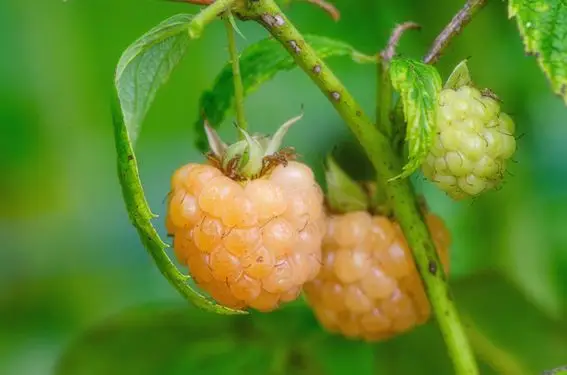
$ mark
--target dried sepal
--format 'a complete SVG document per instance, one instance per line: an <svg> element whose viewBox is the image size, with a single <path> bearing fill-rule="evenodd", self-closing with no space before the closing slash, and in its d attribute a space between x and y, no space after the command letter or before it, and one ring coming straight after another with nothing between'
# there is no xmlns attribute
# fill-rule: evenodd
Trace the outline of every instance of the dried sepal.
<svg viewBox="0 0 567 375"><path fill-rule="evenodd" d="M208 142L210 150L217 158L221 159L223 155L227 148L227 146L222 140L216 130L211 127L207 120L204 121L204 127Z"/></svg>
<svg viewBox="0 0 567 375"><path fill-rule="evenodd" d="M290 127L297 122L302 119L303 115L303 111L301 114L288 120L282 125L280 127L273 136L267 146L264 156L273 154L279 150L286 134Z"/></svg>

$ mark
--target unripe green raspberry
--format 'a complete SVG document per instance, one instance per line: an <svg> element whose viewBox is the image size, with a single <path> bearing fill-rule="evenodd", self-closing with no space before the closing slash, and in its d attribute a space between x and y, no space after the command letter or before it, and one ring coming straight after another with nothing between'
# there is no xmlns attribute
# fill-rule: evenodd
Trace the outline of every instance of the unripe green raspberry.
<svg viewBox="0 0 567 375"><path fill-rule="evenodd" d="M476 88L466 85L456 89L444 89L440 94L437 115L437 132L430 152L422 166L424 175L450 196L457 200L477 196L484 192L498 187L502 181L506 167L506 161L515 153L516 145L514 136L515 126L510 116L500 110L500 105L492 96L484 95Z"/></svg>

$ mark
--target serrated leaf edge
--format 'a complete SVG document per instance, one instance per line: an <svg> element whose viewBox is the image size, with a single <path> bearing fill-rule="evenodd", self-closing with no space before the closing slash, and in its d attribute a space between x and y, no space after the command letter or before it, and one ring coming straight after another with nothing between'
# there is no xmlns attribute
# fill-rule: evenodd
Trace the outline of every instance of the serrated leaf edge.
<svg viewBox="0 0 567 375"><path fill-rule="evenodd" d="M425 64L421 62L405 58L397 58L391 61L390 72L393 71L396 64L405 61L412 64L421 65L425 68L431 69L435 73L433 77L433 83L435 87L434 97L432 98L433 106L431 110L431 131L436 132L436 116L438 95L441 90L442 84L441 78L437 71L433 66ZM391 182L408 177L417 170L427 155L432 144L433 137L430 137L425 148L417 148L421 151L414 155L410 153L408 162L404 165L400 174L389 179L388 182ZM392 87L399 92L403 106L404 119L408 128L405 139L406 143L410 143L409 118L409 106L405 99L405 95L401 92L402 88L397 81L392 80ZM418 120L422 114L427 117L427 113L423 114L422 111L427 111L422 108L418 117ZM422 91L427 92L424 86Z"/></svg>

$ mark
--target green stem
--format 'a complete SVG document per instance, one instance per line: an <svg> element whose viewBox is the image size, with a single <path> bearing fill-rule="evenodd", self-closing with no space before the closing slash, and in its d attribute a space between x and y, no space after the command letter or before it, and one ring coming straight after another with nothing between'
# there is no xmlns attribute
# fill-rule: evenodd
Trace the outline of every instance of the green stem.
<svg viewBox="0 0 567 375"><path fill-rule="evenodd" d="M391 146L388 138L379 132L350 93L305 40L273 0L248 1L245 7L237 10L242 19L251 19L263 25L288 51L295 61L307 74L329 100L357 138L373 164L380 179L383 183L401 172L401 163ZM424 222L417 202L408 179L403 179L384 184L386 194L396 217L402 228L411 247L439 325L458 375L478 375L478 370L472 351L455 306L437 253L429 232Z"/></svg>
<svg viewBox="0 0 567 375"><path fill-rule="evenodd" d="M232 14L228 13L224 19L228 42L228 46L231 63L232 63L233 77L235 109L237 125L243 130L247 130L247 125L244 107L244 90L240 71L239 54L236 44L234 27L231 21ZM243 133L238 131L240 139L244 139Z"/></svg>
<svg viewBox="0 0 567 375"><path fill-rule="evenodd" d="M442 31L435 40L432 46L427 54L424 58L424 62L430 64L436 63L443 51L449 44L452 39L461 32L465 25L469 23L474 15L487 3L487 0L468 0L464 6L452 19L449 23Z"/></svg>
<svg viewBox="0 0 567 375"><path fill-rule="evenodd" d="M176 267L165 252L167 246L158 234L151 221L155 216L151 211L146 200L139 175L136 156L125 125L117 95L114 91L113 105L112 109L116 150L117 154L117 164L118 174L123 196L129 216L131 222L136 229L142 242L161 273L168 281L185 299L206 310L224 314L244 314L244 311L233 310L217 304L206 298L190 287L187 283L187 278Z"/></svg>
<svg viewBox="0 0 567 375"><path fill-rule="evenodd" d="M389 75L389 61L382 60L380 64L377 64L378 83L377 86L377 110L376 119L381 130L387 137L391 139L393 131L392 128L392 123L390 117L390 110L392 99L392 90L391 81Z"/></svg>
<svg viewBox="0 0 567 375"><path fill-rule="evenodd" d="M194 17L190 24L188 28L188 32L191 38L194 39L199 38L201 34L206 26L217 18L221 14L228 9L234 5L237 0L216 0L215 2L205 8Z"/></svg>

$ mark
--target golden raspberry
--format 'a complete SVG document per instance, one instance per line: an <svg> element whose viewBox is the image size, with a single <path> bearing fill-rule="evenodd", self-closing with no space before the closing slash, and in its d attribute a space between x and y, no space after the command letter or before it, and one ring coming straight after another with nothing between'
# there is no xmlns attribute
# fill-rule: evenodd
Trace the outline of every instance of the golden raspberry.
<svg viewBox="0 0 567 375"><path fill-rule="evenodd" d="M259 178L236 181L226 176L220 169L211 165L189 164L177 170L173 176L167 216L167 228L174 238L174 251L179 262L188 266L190 273L198 286L209 293L216 302L231 308L242 309L249 307L262 311L274 311L281 303L296 300L304 283L314 278L320 269L322 237L324 233L323 196L310 168L295 160L277 166Z"/></svg>
<svg viewBox="0 0 567 375"><path fill-rule="evenodd" d="M315 279L304 286L306 296L320 324L330 331L340 333L348 337L359 338L369 341L383 340L409 330L413 327L427 321L430 315L430 306L422 282L406 240L399 225L384 216L372 216L364 211L356 211L340 215L331 216L328 221L327 232L323 241L322 259L323 263L320 273ZM449 232L440 218L429 213L426 218L439 254L445 270L447 270L449 261L448 249L451 241Z"/></svg>

